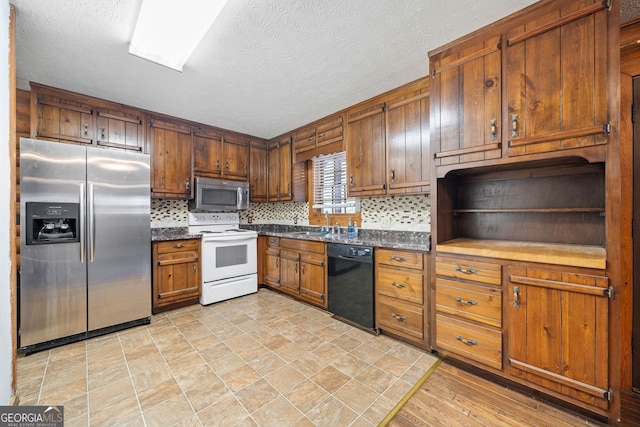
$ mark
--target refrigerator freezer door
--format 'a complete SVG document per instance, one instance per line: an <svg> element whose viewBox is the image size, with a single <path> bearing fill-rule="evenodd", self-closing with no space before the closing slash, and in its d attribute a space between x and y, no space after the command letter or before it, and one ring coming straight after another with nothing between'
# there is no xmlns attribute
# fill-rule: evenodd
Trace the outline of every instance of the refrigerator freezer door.
<svg viewBox="0 0 640 427"><path fill-rule="evenodd" d="M20 201L20 229L21 263L19 293L20 346L28 346L86 332L87 325L86 286L86 265L82 260L81 243L84 239L83 220L79 223L80 241L54 244L26 244L27 226L34 227L35 220L26 218L26 203L44 203L51 204L52 215L60 203L81 204L86 176L86 154L85 147L22 138L20 150L21 194ZM29 235L40 231L32 230Z"/></svg>
<svg viewBox="0 0 640 427"><path fill-rule="evenodd" d="M151 258L150 201L150 178L149 155L92 148L87 148L87 246L88 284L88 330L91 331L151 316Z"/></svg>

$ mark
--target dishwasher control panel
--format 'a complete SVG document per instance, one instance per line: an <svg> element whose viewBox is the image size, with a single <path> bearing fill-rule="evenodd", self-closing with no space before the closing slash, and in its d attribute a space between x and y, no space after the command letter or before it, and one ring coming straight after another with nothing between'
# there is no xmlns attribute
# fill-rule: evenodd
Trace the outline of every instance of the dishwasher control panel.
<svg viewBox="0 0 640 427"><path fill-rule="evenodd" d="M372 255L372 249L368 247L354 246L350 246L352 247L349 247L350 256L367 257L371 257Z"/></svg>

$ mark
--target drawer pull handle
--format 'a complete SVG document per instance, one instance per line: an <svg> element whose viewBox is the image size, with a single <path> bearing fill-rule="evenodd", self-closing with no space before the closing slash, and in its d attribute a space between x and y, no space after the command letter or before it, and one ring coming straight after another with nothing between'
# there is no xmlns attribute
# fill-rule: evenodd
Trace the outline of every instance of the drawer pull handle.
<svg viewBox="0 0 640 427"><path fill-rule="evenodd" d="M406 284L404 283L397 283L394 281L392 281L391 284L392 285L398 288L405 288L406 286Z"/></svg>
<svg viewBox="0 0 640 427"><path fill-rule="evenodd" d="M460 272L464 274L476 274L477 272L477 270L473 268L469 267L465 267L458 265L456 267L456 271Z"/></svg>
<svg viewBox="0 0 640 427"><path fill-rule="evenodd" d="M406 261L406 257L401 257L393 255L391 258L392 261L404 262Z"/></svg>
<svg viewBox="0 0 640 427"><path fill-rule="evenodd" d="M393 318L397 319L399 321L404 321L406 320L406 316L400 316L394 313L391 314Z"/></svg>
<svg viewBox="0 0 640 427"><path fill-rule="evenodd" d="M465 300L460 297L456 297L456 302L463 304L471 305L472 306L476 306L477 304L478 303L474 300Z"/></svg>
<svg viewBox="0 0 640 427"><path fill-rule="evenodd" d="M464 338L459 335L455 336L456 340L460 341L465 344L468 345L472 346L476 346L478 345L477 341L473 340L469 340Z"/></svg>
<svg viewBox="0 0 640 427"><path fill-rule="evenodd" d="M179 248L184 248L185 246L185 244L174 244L173 247L174 248L178 249Z"/></svg>

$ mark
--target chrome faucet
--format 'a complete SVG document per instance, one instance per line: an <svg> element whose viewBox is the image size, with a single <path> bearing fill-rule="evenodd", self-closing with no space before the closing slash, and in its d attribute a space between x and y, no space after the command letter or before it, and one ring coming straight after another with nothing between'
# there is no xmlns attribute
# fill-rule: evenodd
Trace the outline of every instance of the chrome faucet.
<svg viewBox="0 0 640 427"><path fill-rule="evenodd" d="M336 223L335 229L335 233L338 234L342 233L341 232L341 228L339 223Z"/></svg>

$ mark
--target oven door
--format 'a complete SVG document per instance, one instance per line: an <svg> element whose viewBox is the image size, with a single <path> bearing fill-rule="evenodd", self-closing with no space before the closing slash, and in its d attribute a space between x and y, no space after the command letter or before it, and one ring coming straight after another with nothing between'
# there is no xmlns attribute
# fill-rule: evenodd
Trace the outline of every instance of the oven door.
<svg viewBox="0 0 640 427"><path fill-rule="evenodd" d="M201 245L202 251L202 279L204 283L257 273L257 239L256 235L248 236L238 233L238 235L229 235L203 238Z"/></svg>

